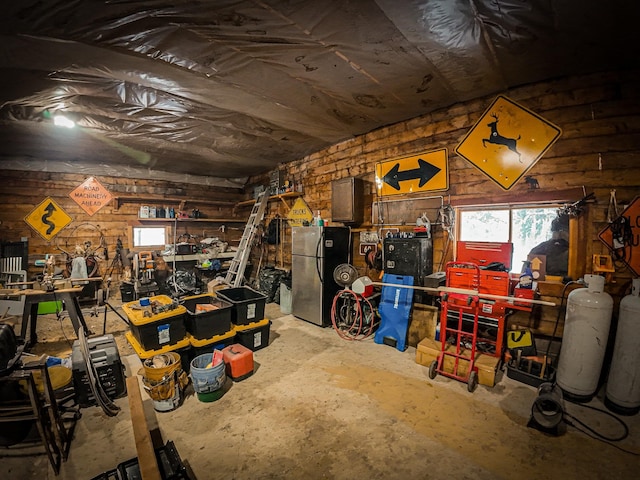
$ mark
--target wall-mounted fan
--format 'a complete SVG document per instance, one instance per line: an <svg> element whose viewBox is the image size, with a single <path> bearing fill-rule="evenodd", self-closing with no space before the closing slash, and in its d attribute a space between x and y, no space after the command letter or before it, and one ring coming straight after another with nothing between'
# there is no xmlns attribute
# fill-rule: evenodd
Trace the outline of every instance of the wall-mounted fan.
<svg viewBox="0 0 640 480"><path fill-rule="evenodd" d="M339 265L334 269L333 276L335 282L344 288L351 286L354 281L358 278L358 273L355 267L347 263L344 263Z"/></svg>

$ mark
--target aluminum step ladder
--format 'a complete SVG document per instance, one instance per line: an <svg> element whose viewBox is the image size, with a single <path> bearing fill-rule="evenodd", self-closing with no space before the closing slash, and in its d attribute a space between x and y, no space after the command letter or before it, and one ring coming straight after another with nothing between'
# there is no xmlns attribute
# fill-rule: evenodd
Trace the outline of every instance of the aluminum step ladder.
<svg viewBox="0 0 640 480"><path fill-rule="evenodd" d="M269 198L268 188L259 194L253 207L244 230L236 253L231 262L225 278L225 283L233 287L239 287L242 283L246 266L250 255L251 247L253 241L259 224L262 220Z"/></svg>

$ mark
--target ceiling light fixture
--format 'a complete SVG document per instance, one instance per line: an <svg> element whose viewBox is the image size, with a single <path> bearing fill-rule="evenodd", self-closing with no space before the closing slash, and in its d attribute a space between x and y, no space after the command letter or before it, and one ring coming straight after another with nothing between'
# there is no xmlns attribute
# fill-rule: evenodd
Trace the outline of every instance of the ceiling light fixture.
<svg viewBox="0 0 640 480"><path fill-rule="evenodd" d="M54 119L54 124L57 126L62 126L67 128L71 128L75 127L75 122L62 115L55 115L53 121Z"/></svg>

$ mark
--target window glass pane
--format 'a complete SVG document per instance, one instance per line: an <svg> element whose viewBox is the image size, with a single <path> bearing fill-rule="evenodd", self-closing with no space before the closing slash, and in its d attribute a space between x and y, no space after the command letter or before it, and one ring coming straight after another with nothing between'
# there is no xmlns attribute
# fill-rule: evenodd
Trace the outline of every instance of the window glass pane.
<svg viewBox="0 0 640 480"><path fill-rule="evenodd" d="M134 247L157 246L164 246L166 242L165 241L166 236L164 227L134 227L133 230Z"/></svg>
<svg viewBox="0 0 640 480"><path fill-rule="evenodd" d="M557 216L557 208L529 208L527 209L514 209L512 215L512 239L514 246L513 263L513 267L512 271L521 271L523 266L522 262L527 260L527 256L532 249L542 243L552 238L552 231L551 226L552 222Z"/></svg>
<svg viewBox="0 0 640 480"><path fill-rule="evenodd" d="M488 210L462 211L460 215L460 241L478 241L509 242L509 209L503 210Z"/></svg>

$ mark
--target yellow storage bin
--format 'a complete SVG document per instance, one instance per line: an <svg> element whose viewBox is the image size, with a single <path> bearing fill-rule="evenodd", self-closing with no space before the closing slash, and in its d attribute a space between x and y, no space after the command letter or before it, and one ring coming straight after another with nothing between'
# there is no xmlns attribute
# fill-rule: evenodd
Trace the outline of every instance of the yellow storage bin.
<svg viewBox="0 0 640 480"><path fill-rule="evenodd" d="M169 345L174 345L184 340L186 336L185 316L187 312L186 308L174 301L168 295L156 295L148 298L126 303L121 306L127 316L130 323L130 329L133 335L144 350L157 350ZM145 305L147 299L149 304Z"/></svg>
<svg viewBox="0 0 640 480"><path fill-rule="evenodd" d="M229 331L219 335L216 335L207 339L198 339L191 335L187 334L192 349L191 356L194 358L202 354L212 353L215 348L221 350L225 347L234 343L236 333L234 329L229 330Z"/></svg>

